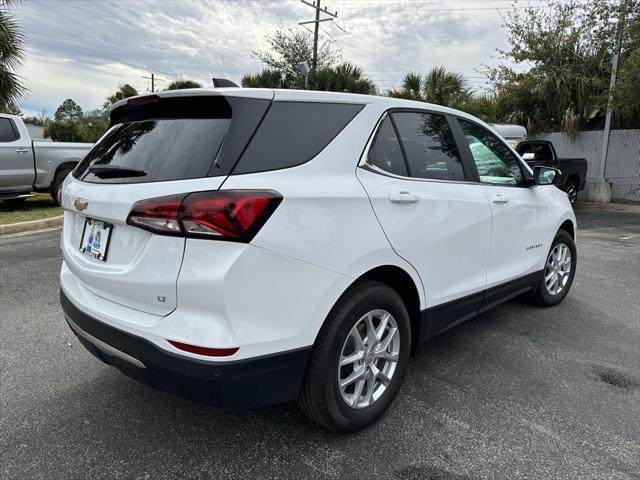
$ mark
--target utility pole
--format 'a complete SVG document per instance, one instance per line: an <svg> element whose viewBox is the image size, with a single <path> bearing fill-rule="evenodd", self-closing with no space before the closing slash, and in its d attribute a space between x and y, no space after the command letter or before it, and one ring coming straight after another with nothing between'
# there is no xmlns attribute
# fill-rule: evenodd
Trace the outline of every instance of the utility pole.
<svg viewBox="0 0 640 480"><path fill-rule="evenodd" d="M314 37L313 54L311 70L315 71L317 67L317 52L318 48L319 26L319 22L332 21L337 17L337 11L333 13L328 11L326 6L323 10L320 5L321 0L318 0L311 3L305 0L299 0L304 4L310 6L315 9L315 20L299 22L299 25L303 25L313 23L315 24L314 29ZM321 18L320 15L322 13L327 15L330 17Z"/></svg>
<svg viewBox="0 0 640 480"><path fill-rule="evenodd" d="M322 0L317 0L317 6L315 14L314 35L314 43L313 52L312 67L315 72L317 65L317 55L318 41L319 29L320 11L321 7L320 2Z"/></svg>
<svg viewBox="0 0 640 480"><path fill-rule="evenodd" d="M602 181L606 181L606 166L608 158L612 113L613 92L617 79L617 74L619 58L619 51L616 51L613 56L609 90L609 94L605 119L605 124L603 132L603 138L601 152L600 172L599 177Z"/></svg>
<svg viewBox="0 0 640 480"><path fill-rule="evenodd" d="M164 80L160 78L156 78L154 73L151 73L150 76L143 76L140 78L149 79L151 80L151 92L154 93L155 91L155 83L156 81L161 82L165 81Z"/></svg>
<svg viewBox="0 0 640 480"><path fill-rule="evenodd" d="M620 5L620 15L616 35L616 40L612 62L612 66L605 122L601 152L601 157L599 177L601 181L606 182L606 168L608 157L613 104L613 93L616 84L620 52L625 25L625 18L627 10L627 4L623 1Z"/></svg>

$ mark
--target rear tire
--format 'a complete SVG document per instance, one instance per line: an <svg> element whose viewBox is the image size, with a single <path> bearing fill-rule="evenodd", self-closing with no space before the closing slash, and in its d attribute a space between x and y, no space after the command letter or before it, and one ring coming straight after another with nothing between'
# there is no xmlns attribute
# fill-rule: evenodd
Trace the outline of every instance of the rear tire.
<svg viewBox="0 0 640 480"><path fill-rule="evenodd" d="M72 167L64 167L57 171L52 182L50 190L50 194L56 206L60 205L58 201L58 194L61 187L66 177L73 169Z"/></svg>
<svg viewBox="0 0 640 480"><path fill-rule="evenodd" d="M566 230L559 230L555 237L547 256L543 273L536 289L532 295L533 301L540 306L552 306L557 304L565 298L571 287L574 278L577 261L576 247L572 237Z"/></svg>
<svg viewBox="0 0 640 480"><path fill-rule="evenodd" d="M362 281L350 288L339 300L329 314L315 342L297 402L302 411L313 421L335 432L354 432L369 426L387 410L399 390L407 365L411 348L411 330L408 312L399 294L383 283L372 281ZM351 360L361 356L361 360Z"/></svg>

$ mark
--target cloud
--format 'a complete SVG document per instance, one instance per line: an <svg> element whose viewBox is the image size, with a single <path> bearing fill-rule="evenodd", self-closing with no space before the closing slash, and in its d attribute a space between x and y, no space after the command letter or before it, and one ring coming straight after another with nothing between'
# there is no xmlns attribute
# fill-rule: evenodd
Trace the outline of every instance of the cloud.
<svg viewBox="0 0 640 480"><path fill-rule="evenodd" d="M147 91L148 81L140 77L151 72L168 81L178 78L192 78L208 86L212 76L229 78L238 82L243 74L258 71L261 67L250 52L267 47L263 36L281 26L295 26L298 22L313 18L313 10L297 1L190 0L70 1L49 0L24 2L14 8L26 37L28 52L22 74L31 93L23 105L23 111L33 112L44 108L52 112L64 98L74 97L85 109L97 108L119 83L128 82L141 91ZM480 87L487 81L477 71L485 63L493 63L494 48L505 45L505 35L500 26L500 17L495 10L469 10L470 3L451 3L455 7L436 7L447 4L407 2L394 3L339 0L325 3L338 12L338 22L323 22L321 43L327 41L343 51L343 58L360 64L381 89L397 86L407 71L423 72L438 64L469 76L474 87ZM505 3L493 2L504 8Z"/></svg>

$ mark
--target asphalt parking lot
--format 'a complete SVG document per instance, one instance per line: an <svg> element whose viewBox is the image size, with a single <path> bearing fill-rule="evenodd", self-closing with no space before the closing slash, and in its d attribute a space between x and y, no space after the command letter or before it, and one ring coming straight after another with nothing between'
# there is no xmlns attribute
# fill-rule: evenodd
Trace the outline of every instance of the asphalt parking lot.
<svg viewBox="0 0 640 480"><path fill-rule="evenodd" d="M518 298L425 344L412 361L397 399L383 420L360 434L345 436L331 435L308 421L292 403L244 412L225 412L158 392L139 384L97 361L82 348L64 322L58 301L59 231L0 240L0 423L0 476L5 479L84 479L361 478L462 480L479 478L622 479L640 477L640 213L578 209L578 269L573 289L561 306L541 310Z"/></svg>

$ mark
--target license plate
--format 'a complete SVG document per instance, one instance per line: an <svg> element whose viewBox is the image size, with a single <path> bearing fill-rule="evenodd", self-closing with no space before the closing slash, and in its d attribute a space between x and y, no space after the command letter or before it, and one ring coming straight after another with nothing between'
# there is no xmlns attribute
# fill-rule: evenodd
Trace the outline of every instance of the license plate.
<svg viewBox="0 0 640 480"><path fill-rule="evenodd" d="M87 218L85 222L80 249L81 252L98 260L102 261L106 261L110 236L113 225L107 223L96 219Z"/></svg>

